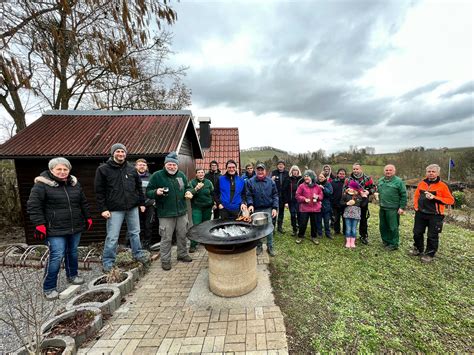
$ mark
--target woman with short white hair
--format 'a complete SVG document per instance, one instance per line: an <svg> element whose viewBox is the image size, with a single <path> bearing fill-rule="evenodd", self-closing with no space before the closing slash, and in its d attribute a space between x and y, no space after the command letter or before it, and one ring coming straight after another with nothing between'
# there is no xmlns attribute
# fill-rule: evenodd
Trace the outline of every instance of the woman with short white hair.
<svg viewBox="0 0 474 355"><path fill-rule="evenodd" d="M69 161L62 156L49 160L48 166L49 170L45 170L36 178L27 203L27 211L35 227L34 238L38 241L45 241L49 249L49 259L45 269L45 275L43 283L43 289L46 299L50 300L57 299L59 295L57 288L57 279L63 259L65 266L67 279L72 284L78 285L84 282L82 278L78 276L78 253L77 249L80 241L81 233L91 228L92 222L86 197L76 177L70 174L72 167Z"/></svg>

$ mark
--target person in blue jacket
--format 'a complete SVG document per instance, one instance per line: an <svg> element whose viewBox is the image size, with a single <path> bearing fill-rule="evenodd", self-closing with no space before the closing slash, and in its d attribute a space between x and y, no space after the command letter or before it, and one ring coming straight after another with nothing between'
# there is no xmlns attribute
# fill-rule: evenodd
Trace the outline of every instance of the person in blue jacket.
<svg viewBox="0 0 474 355"><path fill-rule="evenodd" d="M266 175L266 167L262 162L256 165L256 176L246 181L246 193L248 209L250 213L257 212L265 212L270 213L273 219L278 215L279 202L279 197L277 188L275 182ZM273 245L273 231L267 236L267 251L270 256L275 256L275 253ZM261 254L263 250L262 245L262 241L260 240L257 247L257 255Z"/></svg>
<svg viewBox="0 0 474 355"><path fill-rule="evenodd" d="M245 182L237 173L237 163L233 160L228 160L226 163L226 173L219 178L214 190L214 198L219 210L220 219L236 219L241 211L247 211L247 208L245 194Z"/></svg>

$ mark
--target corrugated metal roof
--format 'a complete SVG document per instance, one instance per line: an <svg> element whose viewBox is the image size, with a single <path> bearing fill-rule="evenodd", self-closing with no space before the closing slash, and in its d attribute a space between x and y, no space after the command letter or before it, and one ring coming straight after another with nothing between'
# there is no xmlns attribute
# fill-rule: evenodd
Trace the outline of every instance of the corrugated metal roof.
<svg viewBox="0 0 474 355"><path fill-rule="evenodd" d="M212 160L216 160L219 164L219 168L223 171L225 166L225 162L231 159L235 160L237 162L239 171L240 171L240 152L239 133L238 128L211 128L211 147L208 149L203 149L203 159L196 159L196 168L202 168L207 171L209 169L209 165ZM198 135L199 133L199 129L197 129Z"/></svg>
<svg viewBox="0 0 474 355"><path fill-rule="evenodd" d="M112 144L119 142L126 146L129 155L163 155L178 149L185 131L189 124L193 124L191 111L58 111L48 111L44 115L8 141L0 146L0 158L65 156L88 157L108 156L110 153L109 149ZM197 137L191 137L197 145L199 145Z"/></svg>

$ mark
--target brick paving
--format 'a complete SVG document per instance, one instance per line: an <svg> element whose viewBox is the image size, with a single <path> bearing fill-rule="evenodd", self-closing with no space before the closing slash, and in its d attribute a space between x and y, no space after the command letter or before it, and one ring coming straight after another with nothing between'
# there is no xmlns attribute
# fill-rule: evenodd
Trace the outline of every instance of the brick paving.
<svg viewBox="0 0 474 355"><path fill-rule="evenodd" d="M153 263L148 274L139 281L133 293L127 296L126 301L106 323L98 338L83 345L77 354L186 354L195 353L218 354L226 353L243 354L288 354L288 349L283 316L278 306L266 306L262 307L249 305L244 308L226 308L222 309L202 308L186 305L186 301L198 275L208 265L207 252L201 246L196 253L192 254L194 261L190 263L176 263L176 255L174 249L172 270L167 272L163 271L159 260ZM265 251L258 259L258 264L268 264L268 257Z"/></svg>

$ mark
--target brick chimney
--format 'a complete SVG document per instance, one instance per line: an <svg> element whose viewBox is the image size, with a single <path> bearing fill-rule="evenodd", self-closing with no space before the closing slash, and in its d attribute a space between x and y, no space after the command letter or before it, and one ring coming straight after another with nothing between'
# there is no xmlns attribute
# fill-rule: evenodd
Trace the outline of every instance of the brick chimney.
<svg viewBox="0 0 474 355"><path fill-rule="evenodd" d="M200 132L200 140L201 148L204 149L209 149L211 144L211 129L210 127L211 121L210 117L198 117Z"/></svg>

